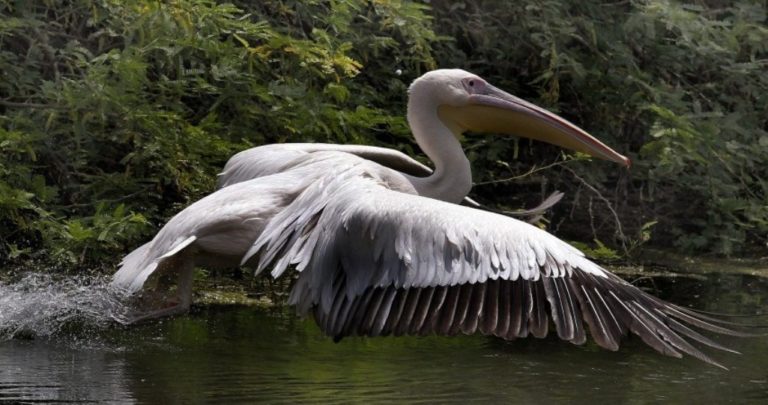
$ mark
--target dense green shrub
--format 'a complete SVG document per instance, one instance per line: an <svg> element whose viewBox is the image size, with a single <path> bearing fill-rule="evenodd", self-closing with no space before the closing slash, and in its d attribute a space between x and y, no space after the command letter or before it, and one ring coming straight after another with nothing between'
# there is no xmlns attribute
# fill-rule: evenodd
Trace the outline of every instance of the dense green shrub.
<svg viewBox="0 0 768 405"><path fill-rule="evenodd" d="M289 141L323 141L345 143L399 142L409 136L401 111L407 80L394 74L398 68L416 73L434 67L430 51L434 36L423 5L395 2L260 1L235 5L204 1L140 1L83 0L17 2L0 0L0 72L0 147L3 151L0 208L0 250L12 259L41 257L76 265L104 263L112 267L120 254L146 237L174 211L212 190L216 173L231 154L252 145Z"/></svg>
<svg viewBox="0 0 768 405"><path fill-rule="evenodd" d="M576 161L554 165L546 175L551 182L544 187L568 191L569 203L561 204L554 219L574 238L587 239L584 224L590 224L595 238L614 238L629 249L652 234L656 242L689 250L731 254L750 247L764 250L768 239L768 24L765 4L748 1L728 3L699 1L685 3L663 0L592 2L568 0L506 2L492 0L455 2L435 8L438 32L455 40L440 44L440 64L464 64L524 96L561 113L632 158L636 165L629 171L619 171L609 165ZM482 152L492 151L482 165L495 169L490 178L510 177L509 157L515 154L509 146L497 142L477 146ZM553 147L535 147L532 161L524 155L511 166L511 174L523 172L531 163L559 161ZM516 187L526 190L526 181L541 189L541 180L530 177ZM495 198L505 190L490 189Z"/></svg>
<svg viewBox="0 0 768 405"><path fill-rule="evenodd" d="M597 240L629 249L647 239L692 250L730 254L765 245L768 229L768 33L765 5L739 1L729 5L664 1L579 2L574 0L509 2L503 1L414 2L390 0L275 0L220 3L214 1L0 0L0 260L7 264L36 258L70 267L114 266L119 256L149 236L173 213L213 189L215 174L232 153L252 145L291 141L380 144L416 153L403 117L407 84L424 71L437 67L462 67L483 75L499 86L559 112L632 157L636 165L629 171L563 154L553 147L492 137L466 137L482 199L513 207L534 202L542 193L557 189L568 192L548 226L574 240ZM500 181L527 171L536 163L533 173L513 181Z"/></svg>

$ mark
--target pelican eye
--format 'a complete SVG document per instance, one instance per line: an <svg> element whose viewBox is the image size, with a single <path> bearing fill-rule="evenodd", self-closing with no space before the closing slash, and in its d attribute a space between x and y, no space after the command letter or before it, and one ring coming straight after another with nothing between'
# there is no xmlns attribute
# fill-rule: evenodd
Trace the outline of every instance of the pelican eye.
<svg viewBox="0 0 768 405"><path fill-rule="evenodd" d="M471 94L482 94L484 91L485 84L483 80L476 77L463 78L462 83L466 91Z"/></svg>

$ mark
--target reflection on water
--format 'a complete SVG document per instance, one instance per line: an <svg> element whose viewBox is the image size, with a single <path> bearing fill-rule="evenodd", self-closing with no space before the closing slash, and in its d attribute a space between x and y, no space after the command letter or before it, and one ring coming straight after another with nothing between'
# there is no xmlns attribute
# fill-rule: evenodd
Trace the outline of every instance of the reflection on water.
<svg viewBox="0 0 768 405"><path fill-rule="evenodd" d="M714 402L768 400L768 338L745 339L721 337L717 339L745 354L712 353L714 357L732 369L728 372L689 358L681 360L660 356L636 339L627 341L617 353L601 350L592 343L579 347L551 338L542 340L527 339L510 342L480 336L379 338L347 338L336 344L319 333L313 322L296 318L290 309L269 310L256 308L215 306L197 309L187 316L130 327L115 325L99 328L64 328L50 336L0 341L0 400L51 401L111 401L128 403L261 402L395 401L432 402L498 401L528 403L615 401L634 403L662 400L687 403L693 398ZM747 275L711 276L705 280L677 279L655 279L652 284L664 298L711 311L749 313L768 310L768 281Z"/></svg>

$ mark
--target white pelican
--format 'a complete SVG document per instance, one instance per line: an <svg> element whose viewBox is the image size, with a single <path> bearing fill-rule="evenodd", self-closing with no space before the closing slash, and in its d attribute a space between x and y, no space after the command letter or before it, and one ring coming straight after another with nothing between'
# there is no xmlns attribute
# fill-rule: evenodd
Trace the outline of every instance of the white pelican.
<svg viewBox="0 0 768 405"><path fill-rule="evenodd" d="M551 322L560 338L576 344L585 343L587 328L598 346L617 351L621 338L631 332L663 354L681 358L683 352L715 365L719 365L685 338L716 348L731 351L691 329L690 325L718 333L739 334L712 323L719 321L657 299L591 262L579 251L541 229L506 216L459 205L471 188L471 168L457 137L467 130L523 135L628 166L629 160L566 120L496 88L474 74L455 69L428 72L410 85L407 118L416 140L435 165L434 172L401 153L384 148L315 144L267 145L242 152L231 158L220 177L221 189L187 207L168 222L151 241L126 256L112 284L131 293L149 290L144 282L164 277L177 278L173 306L154 310L136 319L186 312L190 304L192 271L195 265L251 265L257 274L270 267L275 278L292 266L300 273L289 298L302 314L312 313L321 329L337 339L349 335L376 335L482 333L508 339L546 336Z"/></svg>

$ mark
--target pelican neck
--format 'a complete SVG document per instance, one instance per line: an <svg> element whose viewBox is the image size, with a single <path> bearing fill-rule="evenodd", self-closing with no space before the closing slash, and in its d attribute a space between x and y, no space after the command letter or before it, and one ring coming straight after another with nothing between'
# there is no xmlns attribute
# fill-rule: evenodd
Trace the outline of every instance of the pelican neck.
<svg viewBox="0 0 768 405"><path fill-rule="evenodd" d="M434 165L434 171L430 176L424 177L407 176L419 195L453 203L460 203L468 194L472 185L472 177L470 164L455 133L441 120L438 114L436 105L412 93L408 105L408 121L416 141L424 153L430 158Z"/></svg>

